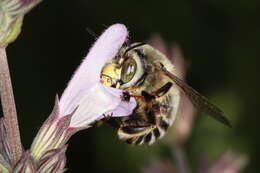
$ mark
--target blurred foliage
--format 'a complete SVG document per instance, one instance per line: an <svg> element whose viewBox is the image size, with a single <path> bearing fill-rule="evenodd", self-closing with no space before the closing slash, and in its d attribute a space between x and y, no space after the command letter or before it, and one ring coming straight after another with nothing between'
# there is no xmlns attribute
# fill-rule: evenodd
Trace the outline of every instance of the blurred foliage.
<svg viewBox="0 0 260 173"><path fill-rule="evenodd" d="M48 116L53 106L55 94L61 93L74 70L95 40L93 36L86 31L88 27L98 35L105 27L115 23L123 23L128 26L130 33L130 40L135 41L145 41L154 33L158 33L168 42L177 41L181 47L185 57L190 64L187 76L188 83L222 108L230 118L235 126L231 129L227 128L211 119L205 116L197 116L192 135L185 147L188 154L188 160L195 170L196 163L200 156L207 153L213 161L228 149L247 155L250 159L249 164L243 172L248 173L257 172L260 168L258 161L260 157L260 153L257 149L260 144L260 140L258 131L260 118L259 113L259 104L256 99L260 97L258 90L259 86L259 77L257 71L260 53L259 47L260 43L260 2L256 0L245 1L205 0L192 1L188 0L164 1L138 0L126 1L95 1L79 0L75 1L45 0L25 17L22 33L15 42L8 47L9 62L14 86L14 91L17 103L22 138L25 148L29 148L31 141L42 123ZM84 132L77 134L69 141L68 158L68 172L80 172L83 166L91 172L130 172L140 172L144 166L148 164L154 159L170 157L169 149L166 144L162 141L152 146L132 147L122 143L118 140L114 130L107 126L103 126L99 128L92 128Z"/></svg>

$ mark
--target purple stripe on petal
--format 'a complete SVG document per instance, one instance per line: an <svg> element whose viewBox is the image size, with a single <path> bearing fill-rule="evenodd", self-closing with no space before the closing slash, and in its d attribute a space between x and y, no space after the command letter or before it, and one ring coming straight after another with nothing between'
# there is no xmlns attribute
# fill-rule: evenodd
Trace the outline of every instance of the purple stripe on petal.
<svg viewBox="0 0 260 173"><path fill-rule="evenodd" d="M100 75L102 68L106 62L114 57L127 38L128 33L126 27L121 24L116 24L109 27L98 39L90 50L88 54L74 74L72 78L60 99L60 111L62 116L72 113L75 109L81 103L83 98L90 91L88 90L100 81Z"/></svg>

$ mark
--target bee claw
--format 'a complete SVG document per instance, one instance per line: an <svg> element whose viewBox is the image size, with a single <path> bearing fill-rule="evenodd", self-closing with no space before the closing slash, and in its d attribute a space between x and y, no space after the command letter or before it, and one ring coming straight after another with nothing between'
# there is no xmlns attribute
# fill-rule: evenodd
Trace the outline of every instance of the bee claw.
<svg viewBox="0 0 260 173"><path fill-rule="evenodd" d="M113 116L113 112L109 113L111 114L103 114L103 116L102 120L105 121L110 120Z"/></svg>

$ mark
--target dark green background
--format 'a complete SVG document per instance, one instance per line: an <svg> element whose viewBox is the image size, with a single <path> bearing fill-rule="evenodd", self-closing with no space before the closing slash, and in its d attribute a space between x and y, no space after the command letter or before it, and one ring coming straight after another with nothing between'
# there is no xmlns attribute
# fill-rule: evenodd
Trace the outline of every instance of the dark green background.
<svg viewBox="0 0 260 173"><path fill-rule="evenodd" d="M43 122L52 110L55 94L61 94L72 73L85 55L95 39L87 31L87 27L99 35L108 26L115 23L123 23L129 28L131 41L143 41L149 39L152 33L158 33L168 42L177 41L180 45L186 58L191 64L188 73L188 83L208 97L225 111L233 122L234 128L228 129L209 118L199 116L196 121L191 138L185 146L189 161L195 171L199 156L207 153L213 162L225 151L231 149L236 152L246 154L249 158L249 164L243 172L250 173L260 170L259 160L260 154L259 123L260 119L259 108L259 71L257 72L260 56L260 0L199 0L195 1L181 0L164 1L140 0L124 1L120 0L102 1L79 0L75 1L55 0L45 0L26 16L22 32L17 41L8 47L8 54L18 112L22 138L25 148L29 148L31 141ZM130 147L120 142L111 128L105 126L100 128L93 128L74 135L69 142L69 147L67 152L69 172L138 172L153 159L167 158L169 154L168 148L161 142L150 147Z"/></svg>

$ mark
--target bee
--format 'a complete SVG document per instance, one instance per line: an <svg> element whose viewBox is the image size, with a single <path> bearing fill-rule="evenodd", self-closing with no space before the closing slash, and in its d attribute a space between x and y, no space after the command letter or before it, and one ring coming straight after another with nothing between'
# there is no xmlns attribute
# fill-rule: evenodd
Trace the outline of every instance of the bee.
<svg viewBox="0 0 260 173"><path fill-rule="evenodd" d="M192 88L179 78L177 76L176 70L174 66L166 56L156 49L145 43L135 43L128 46L125 45L121 47L117 55L104 65L101 74L101 80L103 84L112 87L118 88L123 90L122 100L128 102L132 96L136 99L137 105L130 116L124 117L113 117L105 118L107 123L117 128L117 132L119 139L129 144L137 145L146 144L152 144L156 141L164 136L166 132L173 123L176 117L180 99L180 92L184 92L186 95L197 109L208 114L217 120L228 126L231 126L230 122L219 108L211 103L207 99Z"/></svg>

